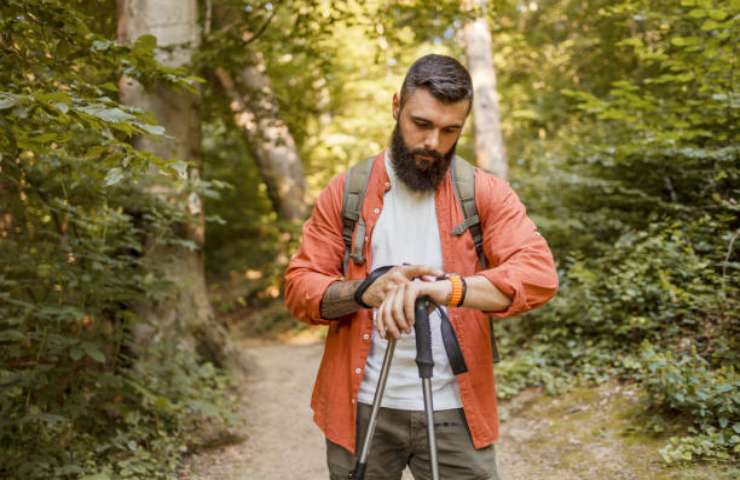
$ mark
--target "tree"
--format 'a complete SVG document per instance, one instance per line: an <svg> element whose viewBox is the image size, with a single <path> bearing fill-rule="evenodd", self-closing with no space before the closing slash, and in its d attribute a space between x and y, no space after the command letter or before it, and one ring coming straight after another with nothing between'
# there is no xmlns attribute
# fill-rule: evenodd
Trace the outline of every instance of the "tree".
<svg viewBox="0 0 740 480"><path fill-rule="evenodd" d="M508 171L505 148L501 131L501 125L496 84L496 74L492 59L491 37L485 15L486 0L470 0L466 2L466 8L475 16L466 21L462 31L469 70L473 81L474 93L473 109L475 132L475 147L477 162L479 166L506 180Z"/></svg>
<svg viewBox="0 0 740 480"><path fill-rule="evenodd" d="M199 194L184 186L188 183L198 185L202 168L200 153L200 97L197 91L157 82L147 88L136 80L123 76L119 83L122 103L150 112L166 130L168 138L163 140L141 135L133 141L137 148L166 159L178 159L180 167L178 171L180 179L174 180L163 175L155 169L150 170L146 192L162 202L173 204L184 210L180 224L172 227L180 228L183 242L164 244L151 235L146 241L145 264L178 286L177 292L165 302L140 306L140 315L146 320L138 330L140 340L153 341L158 335L182 335L181 340L205 354L209 358L222 364L226 359L224 353L227 338L214 324L214 314L208 298L204 272L204 262L201 249L204 239L204 217ZM158 45L157 58L162 65L175 68L190 64L194 50L200 43L196 1L164 0L157 2L142 0L118 0L118 39L125 43L156 41Z"/></svg>
<svg viewBox="0 0 740 480"><path fill-rule="evenodd" d="M229 101L229 107L233 114L233 122L242 134L254 157L262 178L267 186L268 194L279 217L284 220L293 221L302 221L306 213L306 184L301 160L294 140L286 124L281 120L277 103L270 85L270 81L264 71L264 62L259 52L255 56L256 64L244 67L234 78L223 68L216 68L214 74Z"/></svg>
<svg viewBox="0 0 740 480"><path fill-rule="evenodd" d="M271 13L257 32L250 32L248 22L240 22L240 12L228 5L217 5L214 9L214 19L218 28L230 35L237 35L243 54L228 59L237 66L230 69L222 65L214 67L213 75L228 101L234 124L241 133L255 160L273 206L280 219L295 222L303 221L307 212L306 189L303 166L295 141L286 123L281 119L278 103L267 74L264 56L255 47L254 42L269 25L276 10Z"/></svg>

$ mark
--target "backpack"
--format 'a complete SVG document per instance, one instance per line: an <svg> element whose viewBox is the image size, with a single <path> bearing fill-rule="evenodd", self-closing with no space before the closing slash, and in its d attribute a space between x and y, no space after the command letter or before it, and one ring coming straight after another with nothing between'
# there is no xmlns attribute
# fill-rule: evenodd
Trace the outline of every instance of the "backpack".
<svg viewBox="0 0 740 480"><path fill-rule="evenodd" d="M347 274L350 260L359 265L364 263L363 249L366 230L366 225L360 214L363 205L373 163L375 157L371 157L351 167L345 180L345 187L342 208L342 216L343 228L342 236L344 245L343 272ZM456 197L464 215L464 221L453 229L452 233L457 236L462 235L466 230L470 230L481 268L487 268L487 262L483 249L483 235L475 201L475 168L459 156L454 156L451 162L453 181ZM495 337L493 318L489 317L493 360L496 364L500 359ZM353 235L356 240L354 248L352 248Z"/></svg>

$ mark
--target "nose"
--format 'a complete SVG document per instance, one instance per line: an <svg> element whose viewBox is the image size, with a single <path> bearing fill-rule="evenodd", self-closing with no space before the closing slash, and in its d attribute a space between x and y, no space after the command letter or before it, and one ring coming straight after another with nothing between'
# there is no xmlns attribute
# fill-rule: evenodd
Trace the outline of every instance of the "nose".
<svg viewBox="0 0 740 480"><path fill-rule="evenodd" d="M436 151L439 144L439 132L435 129L431 129L426 136L424 142L424 148L428 150L432 150Z"/></svg>

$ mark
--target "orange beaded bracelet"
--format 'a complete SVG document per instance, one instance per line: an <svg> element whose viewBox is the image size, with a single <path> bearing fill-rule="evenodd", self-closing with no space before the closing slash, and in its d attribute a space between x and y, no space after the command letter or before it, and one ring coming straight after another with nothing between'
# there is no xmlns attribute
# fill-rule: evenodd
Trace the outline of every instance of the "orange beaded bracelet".
<svg viewBox="0 0 740 480"><path fill-rule="evenodd" d="M462 280L460 276L456 274L450 274L449 279L452 285L452 288L449 296L446 302L447 306L453 306L458 307L462 299L463 291L463 285Z"/></svg>

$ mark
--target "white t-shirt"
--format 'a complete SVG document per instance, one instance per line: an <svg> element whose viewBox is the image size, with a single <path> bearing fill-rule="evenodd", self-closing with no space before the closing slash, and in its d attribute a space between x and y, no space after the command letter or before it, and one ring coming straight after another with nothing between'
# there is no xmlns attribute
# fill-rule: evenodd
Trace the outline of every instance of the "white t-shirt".
<svg viewBox="0 0 740 480"><path fill-rule="evenodd" d="M384 162L390 178L391 189L385 193L383 209L372 233L372 269L387 265L399 265L403 263L427 265L443 270L443 262L436 213L434 192L417 192L410 189L395 176L387 149ZM409 334L402 334L397 341L382 403L383 407L410 410L424 410L422 386L415 361L416 355L415 334L413 328ZM453 373L441 338L439 313L435 310L430 317L434 366L432 382L433 402L435 410L458 408L462 406L457 382ZM359 389L358 402L372 404L387 344L386 340L382 339L374 327L371 348L365 367L365 373Z"/></svg>

